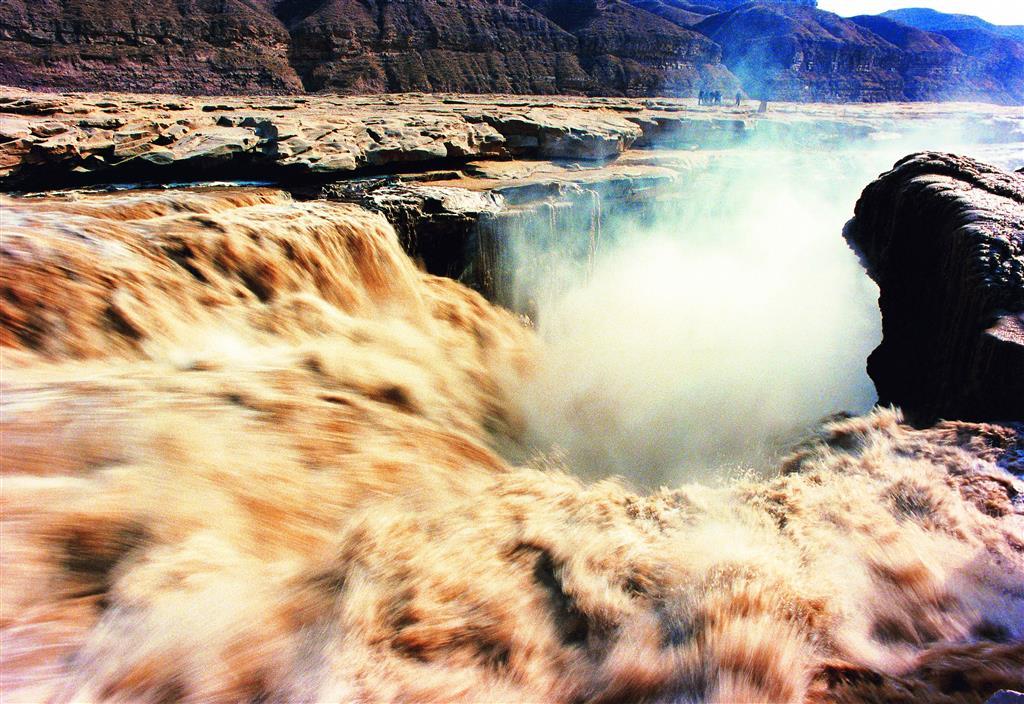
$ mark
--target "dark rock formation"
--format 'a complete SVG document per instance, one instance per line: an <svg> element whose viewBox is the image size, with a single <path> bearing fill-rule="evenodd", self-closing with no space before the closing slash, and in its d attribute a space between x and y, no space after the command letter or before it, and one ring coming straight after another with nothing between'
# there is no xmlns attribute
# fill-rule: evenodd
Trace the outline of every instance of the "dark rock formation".
<svg viewBox="0 0 1024 704"><path fill-rule="evenodd" d="M432 186L428 184L403 183L393 177L367 180L358 179L329 184L318 194L330 200L357 203L372 211L381 213L395 229L404 250L412 254L427 273L461 279L474 257L472 240L479 218L500 212L504 206L504 200L500 195L486 191L476 191L460 188Z"/></svg>
<svg viewBox="0 0 1024 704"><path fill-rule="evenodd" d="M964 157L937 153L921 153L907 157L865 189L846 234L863 256L871 276L879 285L884 340L869 358L868 371L875 382L881 402L899 405L918 423L939 417L962 419L1024 418L1024 178Z"/></svg>

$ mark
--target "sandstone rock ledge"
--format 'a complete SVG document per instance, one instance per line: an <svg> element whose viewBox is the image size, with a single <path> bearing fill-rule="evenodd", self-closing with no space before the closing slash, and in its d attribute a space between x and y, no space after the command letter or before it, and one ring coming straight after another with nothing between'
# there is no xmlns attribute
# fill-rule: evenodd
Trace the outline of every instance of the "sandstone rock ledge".
<svg viewBox="0 0 1024 704"><path fill-rule="evenodd" d="M906 157L864 190L846 234L862 254L881 292L879 301L883 319L883 341L869 358L868 367L882 402L898 404L916 420L926 422L938 417L965 419L1024 418L1024 174L1007 173L969 158L939 153L922 153Z"/></svg>
<svg viewBox="0 0 1024 704"><path fill-rule="evenodd" d="M532 159L601 162L615 159L631 148L724 148L760 141L771 144L833 144L893 132L926 120L970 119L971 126L1007 142L1020 141L1024 123L1013 109L974 105L970 110L942 105L844 107L841 115L827 106L775 106L768 115L757 115L755 102L729 109L698 107L688 100L402 94L384 97L293 96L212 98L125 94L45 94L0 87L0 190L41 190L87 184L227 180L291 182L298 180L334 180L355 174L417 172L439 167L456 168L470 160Z"/></svg>

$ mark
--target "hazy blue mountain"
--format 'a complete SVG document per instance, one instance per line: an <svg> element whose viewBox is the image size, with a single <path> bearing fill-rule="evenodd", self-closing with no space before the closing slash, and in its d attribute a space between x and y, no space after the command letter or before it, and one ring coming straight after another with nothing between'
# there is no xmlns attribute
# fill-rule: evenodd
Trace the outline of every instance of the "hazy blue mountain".
<svg viewBox="0 0 1024 704"><path fill-rule="evenodd" d="M995 25L973 15L944 13L928 8L908 8L883 12L881 16L927 31L972 30L983 30L1018 41L1024 41L1024 26ZM1008 2L1020 2L1020 0L1004 0Z"/></svg>

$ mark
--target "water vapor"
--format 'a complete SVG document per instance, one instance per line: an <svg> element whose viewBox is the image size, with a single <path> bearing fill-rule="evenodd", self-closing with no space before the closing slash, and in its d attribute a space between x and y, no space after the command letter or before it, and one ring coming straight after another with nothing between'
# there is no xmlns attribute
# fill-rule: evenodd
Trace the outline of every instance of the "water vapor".
<svg viewBox="0 0 1024 704"><path fill-rule="evenodd" d="M973 149L999 158L1014 154L979 125L935 123L909 134L876 133L873 139L839 149L754 144L750 150L713 152L707 166L681 174L677 194L667 205L651 204L642 219L604 207L602 229L592 265L581 267L576 241L594 233L562 232L565 242L554 249L543 239L520 238L513 256L519 299L531 301L546 348L536 378L520 393L533 450L565 454L568 464L587 477L618 475L650 488L766 464L826 415L866 412L877 399L864 360L881 339L876 288L840 235L863 186L907 152L934 145L956 145L965 152L964 142L991 142Z"/></svg>

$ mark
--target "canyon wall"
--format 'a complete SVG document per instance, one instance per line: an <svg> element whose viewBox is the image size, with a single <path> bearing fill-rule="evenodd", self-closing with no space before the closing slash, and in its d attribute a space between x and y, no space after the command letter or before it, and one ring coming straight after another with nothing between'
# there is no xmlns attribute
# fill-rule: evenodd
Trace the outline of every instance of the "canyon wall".
<svg viewBox="0 0 1024 704"><path fill-rule="evenodd" d="M119 0L101 5L83 0L51 0L41 3L17 1L0 7L0 84L40 87L206 93L277 93L300 90L357 93L408 92L655 94L667 91L693 93L701 80L735 81L719 61L720 49L705 37L618 0L577 3L571 21L563 28L559 12L516 0L485 2L479 0L388 2L266 0L223 4L198 0L171 8L142 6L130 0Z"/></svg>
<svg viewBox="0 0 1024 704"><path fill-rule="evenodd" d="M244 0L217 2L202 0L168 3L157 0L139 2L84 0L6 0L0 7L0 84L87 90L142 90L171 93L200 92L280 93L302 90L302 83L289 62L289 34L268 9Z"/></svg>
<svg viewBox="0 0 1024 704"><path fill-rule="evenodd" d="M1016 37L976 28L930 32L881 17L849 20L815 8L815 3L774 0L757 3L642 0L411 0L407 2L331 0L190 1L167 6L154 2L75 0L11 0L0 7L0 84L40 89L75 90L122 90L202 94L312 92L367 94L417 91L482 93L693 96L703 88L776 100L845 101L976 99L1018 104L1024 101L1020 74L1024 45Z"/></svg>

